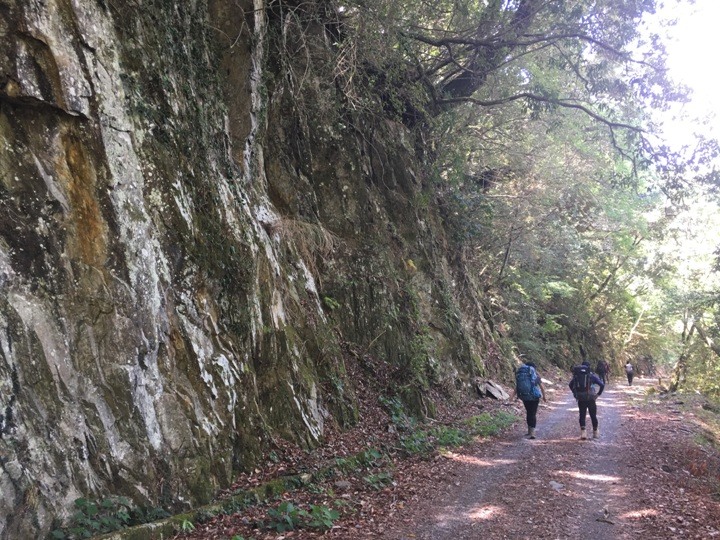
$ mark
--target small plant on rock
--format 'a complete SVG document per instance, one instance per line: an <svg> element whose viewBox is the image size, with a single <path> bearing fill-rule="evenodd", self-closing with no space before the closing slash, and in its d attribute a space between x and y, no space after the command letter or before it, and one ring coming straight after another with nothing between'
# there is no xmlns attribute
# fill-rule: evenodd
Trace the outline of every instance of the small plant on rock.
<svg viewBox="0 0 720 540"><path fill-rule="evenodd" d="M329 296L323 296L322 300L324 305L328 310L332 311L336 310L341 307L341 304L338 302L333 298Z"/></svg>

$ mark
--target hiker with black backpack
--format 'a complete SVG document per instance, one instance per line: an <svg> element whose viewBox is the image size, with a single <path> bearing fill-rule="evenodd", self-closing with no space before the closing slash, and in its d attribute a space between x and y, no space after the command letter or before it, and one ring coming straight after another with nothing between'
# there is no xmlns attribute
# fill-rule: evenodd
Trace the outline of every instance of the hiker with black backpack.
<svg viewBox="0 0 720 540"><path fill-rule="evenodd" d="M535 364L531 361L526 361L523 365L518 368L516 372L516 385L513 399L516 397L521 399L526 410L526 421L528 428L527 437L531 439L535 439L536 417L540 398L546 401L544 388L540 377L537 373Z"/></svg>
<svg viewBox="0 0 720 540"><path fill-rule="evenodd" d="M580 439L587 439L586 430L586 417L589 412L593 429L593 438L599 438L599 425L597 417L597 411L596 398L602 394L605 386L603 382L596 374L592 372L588 361L583 361L581 365L573 367L573 377L569 384L571 390L578 404L579 412L579 420L581 432Z"/></svg>

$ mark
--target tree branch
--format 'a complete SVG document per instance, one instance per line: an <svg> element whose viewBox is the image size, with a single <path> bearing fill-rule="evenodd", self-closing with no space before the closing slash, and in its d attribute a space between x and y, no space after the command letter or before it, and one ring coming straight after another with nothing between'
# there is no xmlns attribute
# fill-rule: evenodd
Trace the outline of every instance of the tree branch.
<svg viewBox="0 0 720 540"><path fill-rule="evenodd" d="M573 103L559 99L548 98L543 96L527 92L522 92L512 96L491 100L484 100L468 97L452 98L442 99L438 101L438 105L447 105L463 103L470 103L485 107L490 107L497 106L524 99L544 103L550 103L565 108L576 109L581 111L596 120L612 128L626 129L638 133L644 133L643 129L639 127L624 123L611 121L599 114L594 112L587 107L577 103Z"/></svg>
<svg viewBox="0 0 720 540"><path fill-rule="evenodd" d="M524 35L532 39L505 40L496 38L482 39L460 36L454 36L438 38L433 38L419 33L405 33L404 36L434 47L450 47L454 45L463 45L475 48L491 48L495 49L508 48L522 48L543 43L554 44L560 41L565 41L573 39L589 43L626 61L637 64L651 67L656 70L657 67L644 60L635 59L627 53L589 35L581 33L567 33L544 35Z"/></svg>

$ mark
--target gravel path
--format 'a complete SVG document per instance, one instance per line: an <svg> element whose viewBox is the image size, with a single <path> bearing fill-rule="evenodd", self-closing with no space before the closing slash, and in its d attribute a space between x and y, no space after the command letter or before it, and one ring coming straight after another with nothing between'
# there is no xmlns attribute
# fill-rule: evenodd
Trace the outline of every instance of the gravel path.
<svg viewBox="0 0 720 540"><path fill-rule="evenodd" d="M580 441L576 403L566 388L556 387L551 400L541 406L538 416L537 440L523 438L524 425L520 425L510 437L483 449L482 455L453 455L460 463L456 471L455 482L439 487L435 495L402 521L415 523L411 528L383 535L388 538L435 540L522 538L592 538L597 540L637 538L636 524L628 519L632 512L627 503L639 497L636 481L627 475L627 446L632 408L628 403L628 397L641 391L639 386L631 386L610 384L598 401L598 413L601 437L596 440Z"/></svg>

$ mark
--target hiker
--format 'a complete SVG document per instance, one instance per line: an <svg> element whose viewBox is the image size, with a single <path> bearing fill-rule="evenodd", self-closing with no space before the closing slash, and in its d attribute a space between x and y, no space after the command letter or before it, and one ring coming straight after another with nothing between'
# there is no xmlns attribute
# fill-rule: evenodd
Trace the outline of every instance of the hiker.
<svg viewBox="0 0 720 540"><path fill-rule="evenodd" d="M609 381L609 364L604 360L599 360L596 367L596 373L606 386Z"/></svg>
<svg viewBox="0 0 720 540"><path fill-rule="evenodd" d="M634 377L634 370L633 366L630 361L628 361L625 366L625 370L629 386L632 386L632 382Z"/></svg>
<svg viewBox="0 0 720 540"><path fill-rule="evenodd" d="M605 384L590 368L590 363L584 360L581 365L573 368L573 377L569 384L571 390L578 404L579 411L580 439L587 439L586 428L586 417L589 412L593 429L593 438L599 438L599 425L597 417L597 411L596 398L602 394Z"/></svg>
<svg viewBox="0 0 720 540"><path fill-rule="evenodd" d="M535 364L531 361L526 361L523 365L519 367L516 373L516 385L513 397L521 399L526 410L526 421L528 428L527 437L531 439L535 439L536 417L540 398L546 401L545 393L540 376L537 373Z"/></svg>

